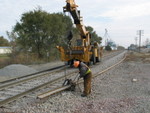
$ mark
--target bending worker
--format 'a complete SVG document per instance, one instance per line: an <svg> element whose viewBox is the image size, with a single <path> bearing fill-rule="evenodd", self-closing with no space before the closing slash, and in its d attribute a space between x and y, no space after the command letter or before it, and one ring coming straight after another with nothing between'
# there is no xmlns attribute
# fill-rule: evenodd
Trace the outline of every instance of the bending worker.
<svg viewBox="0 0 150 113"><path fill-rule="evenodd" d="M87 65L82 62L78 61L74 61L74 67L78 67L80 75L81 76L79 77L84 79L84 89L83 94L80 95L83 97L84 97L90 94L91 92L91 88L92 74L90 69Z"/></svg>

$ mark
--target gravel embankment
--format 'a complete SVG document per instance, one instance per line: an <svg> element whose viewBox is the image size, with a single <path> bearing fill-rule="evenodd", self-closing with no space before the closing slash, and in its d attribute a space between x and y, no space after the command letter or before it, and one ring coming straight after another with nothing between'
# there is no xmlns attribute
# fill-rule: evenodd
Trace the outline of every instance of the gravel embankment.
<svg viewBox="0 0 150 113"><path fill-rule="evenodd" d="M64 65L64 62L60 61L54 61L56 62L51 62L44 64L33 65L29 65L29 67L36 69L37 71L41 71L49 69L55 67L62 65Z"/></svg>
<svg viewBox="0 0 150 113"><path fill-rule="evenodd" d="M31 65L27 66L20 64L13 64L5 67L1 69L0 70L0 82L3 81L14 78L19 77L30 74L35 73L39 71L41 71L49 69L53 67L56 67L64 64L64 62L58 61L54 62L52 62L44 64L35 65Z"/></svg>
<svg viewBox="0 0 150 113"><path fill-rule="evenodd" d="M129 60L124 62L115 68L111 70L106 73L99 76L93 79L92 84L92 94L87 97L80 97L81 93L80 88L83 89L83 85L81 83L80 85L76 87L76 91L75 92L65 91L59 94L57 94L42 100L42 101L38 100L35 102L28 105L23 106L14 110L12 110L16 113L150 113L150 75L149 77L150 69L150 63L144 63L138 60L138 62L136 61L131 61ZM4 109L4 111L10 111L10 109Z"/></svg>
<svg viewBox="0 0 150 113"><path fill-rule="evenodd" d="M7 66L1 69L0 70L0 76L1 80L0 81L1 81L13 78L26 75L31 74L36 72L38 71L34 69L24 65L20 64L14 64Z"/></svg>

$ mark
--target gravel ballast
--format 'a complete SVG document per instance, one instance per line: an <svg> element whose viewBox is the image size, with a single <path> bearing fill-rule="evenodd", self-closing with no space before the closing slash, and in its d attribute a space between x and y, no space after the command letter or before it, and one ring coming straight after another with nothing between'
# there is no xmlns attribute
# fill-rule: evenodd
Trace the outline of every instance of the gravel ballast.
<svg viewBox="0 0 150 113"><path fill-rule="evenodd" d="M7 66L1 69L0 70L0 77L4 77L7 79L5 80L12 78L18 77L30 74L37 72L38 71L30 67L20 64L13 64L8 66Z"/></svg>
<svg viewBox="0 0 150 113"><path fill-rule="evenodd" d="M141 61L132 61L128 60L130 61L125 61L121 64L108 72L97 77L92 80L92 94L91 94L87 97L80 97L81 93L80 88L83 89L83 84L80 84L80 85L76 87L76 91L75 92L65 91L61 93L54 95L42 100L37 100L36 102L28 104L17 109L11 111L18 113L150 113L150 75L149 77L150 69L150 63L144 63ZM9 109L2 109L6 112L8 112L11 110Z"/></svg>

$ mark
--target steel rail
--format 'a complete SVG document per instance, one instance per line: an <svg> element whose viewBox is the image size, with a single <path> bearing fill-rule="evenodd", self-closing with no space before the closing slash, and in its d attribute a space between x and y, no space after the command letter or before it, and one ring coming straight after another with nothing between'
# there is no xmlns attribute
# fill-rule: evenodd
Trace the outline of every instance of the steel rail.
<svg viewBox="0 0 150 113"><path fill-rule="evenodd" d="M1 101L0 102L0 107L4 106L4 105L13 101L26 95L27 94L32 92L38 89L40 89L48 85L54 84L55 82L60 81L60 80L65 78L66 76L61 76L63 77L60 77L51 81L45 83L33 88L28 90L16 95ZM73 71L71 74L70 72L70 75L66 75L68 76L66 77L71 76L72 73L74 73Z"/></svg>
<svg viewBox="0 0 150 113"><path fill-rule="evenodd" d="M62 77L55 79L40 85L36 87L30 89L21 93L11 97L4 100L0 101L0 106L2 106L15 100L18 98L22 98L20 97L24 96L29 93L41 88L46 86L49 85L53 84L58 81L65 78L66 76L62 76ZM70 75L66 75L68 76L66 77L72 76ZM76 72L71 72L74 73ZM68 87L67 85L66 87ZM71 73L70 72L70 74L71 74ZM32 77L31 76L31 78L32 78ZM34 77L33 76L33 78L34 78ZM20 81L20 83L21 83L21 82ZM16 82L16 84L17 84L17 83ZM18 84L19 84L19 83L18 82ZM6 85L6 87L7 87L7 86Z"/></svg>
<svg viewBox="0 0 150 113"><path fill-rule="evenodd" d="M56 67L55 67L45 70L38 72L23 76L19 77L17 77L4 81L0 82L0 89L8 87L12 85L15 85L20 83L23 82L30 80L29 78L30 76L32 80L33 79L39 76L36 75L41 74L42 74L42 73L51 71L65 67L67 67L67 65L61 65ZM108 57L114 54L119 52L118 50L117 52L113 52L103 56L103 58ZM2 84L4 85L1 85Z"/></svg>
<svg viewBox="0 0 150 113"><path fill-rule="evenodd" d="M71 87L71 85L65 85L67 86L62 86L57 88L50 91L48 91L44 93L38 95L37 98L42 99L49 96L54 94L57 93L58 93L67 89ZM115 67L121 63L125 60L126 56L123 56L125 57L118 62L113 65L108 67L108 68L105 69L100 72L96 73L93 77L93 78L98 76L102 74ZM76 84L79 84L83 82L83 80L79 80L78 83L76 80Z"/></svg>
<svg viewBox="0 0 150 113"><path fill-rule="evenodd" d="M13 82L16 80L18 80L22 79L32 76L36 75L35 76L38 74L41 74L45 72L47 72L61 68L67 66L65 65L61 65L56 67L55 67L41 71L34 73L23 76L19 77L16 77L8 80L2 81L1 80L0 84L3 84ZM120 51L118 51L116 52L109 53L106 55L102 56L102 58L110 56L118 52ZM1 89L1 85L0 87Z"/></svg>
<svg viewBox="0 0 150 113"><path fill-rule="evenodd" d="M3 85L0 85L0 90L8 87L10 87L14 85L17 85L17 84L23 83L23 82L29 81L29 80L32 80L32 79L38 78L38 77L41 77L41 76L48 76L49 74L53 72L47 72L47 73L44 73L44 71L43 71L43 75L42 72L41 73L37 73L37 74L40 74L40 75L36 75L36 76L29 76L29 77L20 80L18 81L18 80L13 81L8 83L7 83ZM53 68L54 71L55 69L60 69L60 68ZM51 70L52 71L52 70ZM42 75L41 75L42 74Z"/></svg>
<svg viewBox="0 0 150 113"><path fill-rule="evenodd" d="M50 73L47 73L43 74L42 73L54 70L59 69L63 67L65 68L66 65L62 65L62 66L55 67L47 70L42 71L32 74L21 77L15 78L7 81L6 83L6 80L4 85L0 85L0 90L5 88L10 87L14 85L15 85L28 81L39 77L48 75ZM107 57L112 55L115 54L114 52L109 55L105 56L102 57ZM38 74L42 74L43 75L36 75ZM34 75L36 76L33 76Z"/></svg>
<svg viewBox="0 0 150 113"><path fill-rule="evenodd" d="M39 74L50 71L61 68L67 65L61 65L56 67L55 67L45 70L37 72L23 76L19 77L16 77L8 80L2 81L0 83L1 84L7 83L13 81L21 79L35 75Z"/></svg>

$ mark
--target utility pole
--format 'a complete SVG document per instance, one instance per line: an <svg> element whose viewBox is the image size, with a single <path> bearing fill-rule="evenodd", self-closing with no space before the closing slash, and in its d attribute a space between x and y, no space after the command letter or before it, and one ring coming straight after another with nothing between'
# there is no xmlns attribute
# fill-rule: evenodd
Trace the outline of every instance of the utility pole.
<svg viewBox="0 0 150 113"><path fill-rule="evenodd" d="M142 30L138 30L137 33L138 36L139 34L139 53L141 50L140 51L141 48L141 37L144 33L144 31Z"/></svg>

